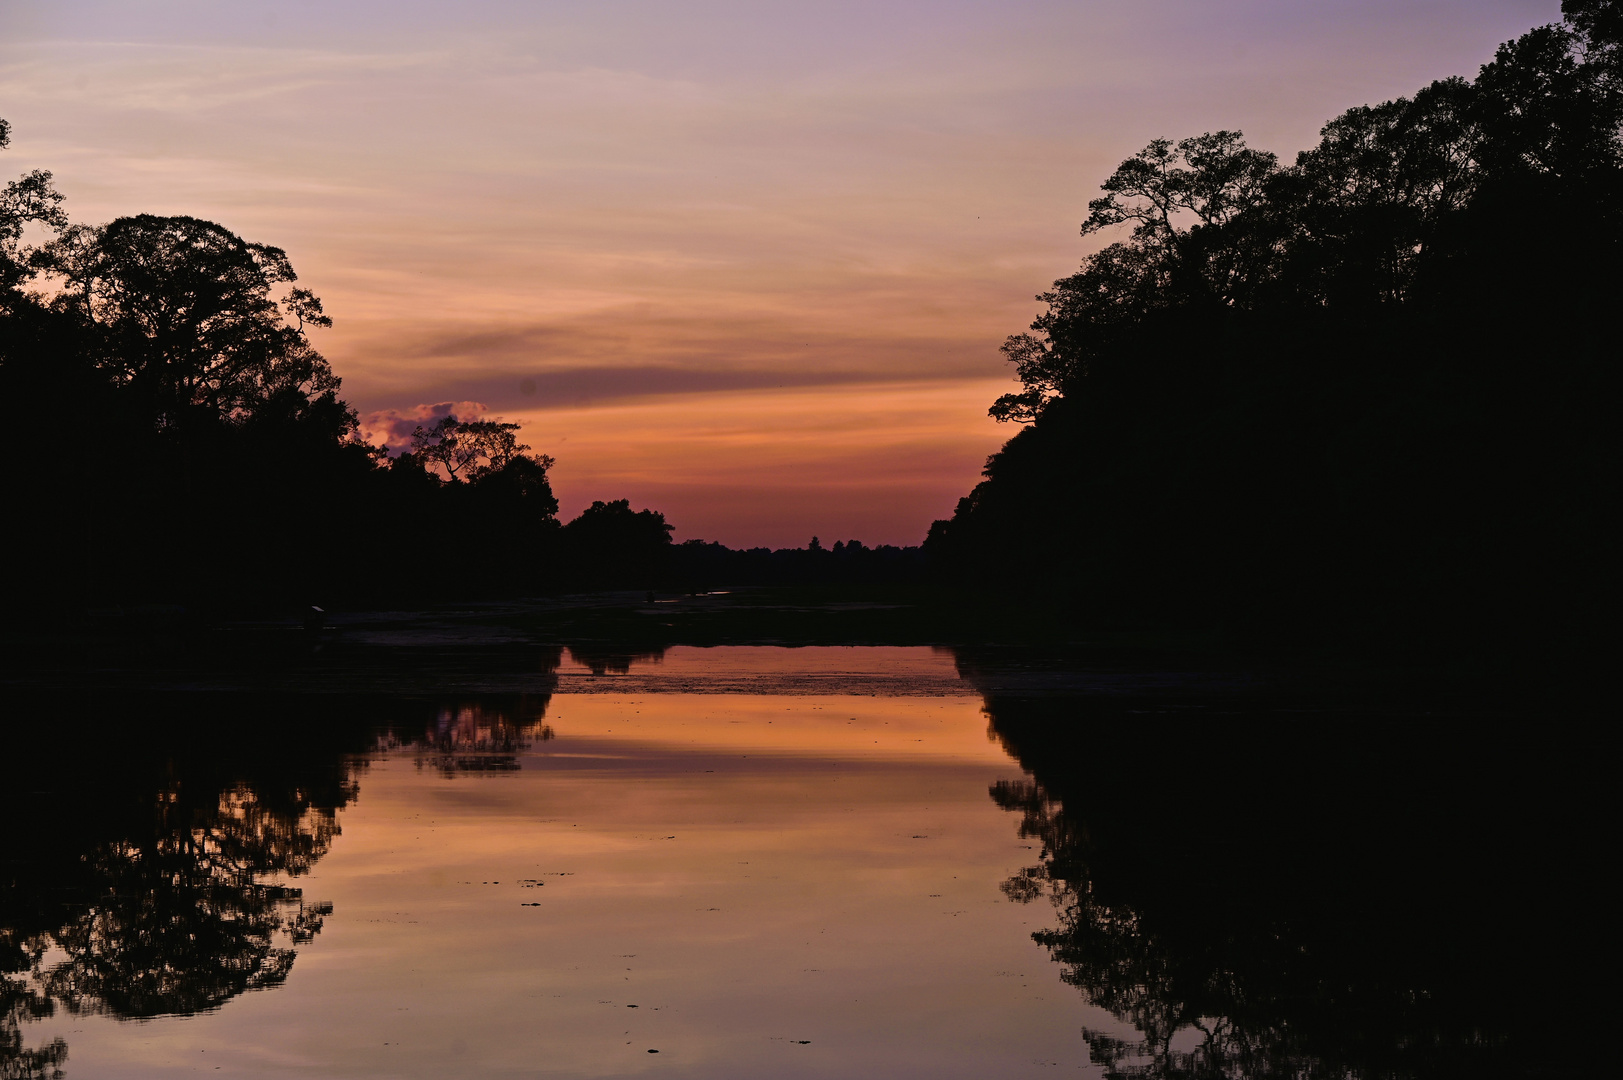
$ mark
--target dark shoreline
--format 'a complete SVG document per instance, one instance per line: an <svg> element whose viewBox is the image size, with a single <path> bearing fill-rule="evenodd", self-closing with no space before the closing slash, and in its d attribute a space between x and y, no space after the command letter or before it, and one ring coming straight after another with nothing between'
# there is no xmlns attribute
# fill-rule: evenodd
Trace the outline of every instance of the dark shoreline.
<svg viewBox="0 0 1623 1080"><path fill-rule="evenodd" d="M1229 631L1095 626L1052 609L1017 610L976 597L919 587L776 587L744 587L694 594L629 591L310 613L205 616L179 607L149 606L26 621L15 614L0 638L0 683L17 690L79 687L363 693L508 692L556 678L543 660L546 651L564 647L610 658L654 657L674 646L929 646L953 651L962 677L979 692L1024 697L1080 696L1163 707L1431 714L1517 715L1531 708L1598 712L1613 695L1600 666L1575 656L1408 649L1304 633L1294 642ZM571 681L588 692L612 687L656 693L663 684L654 668ZM705 692L798 692L751 682L748 688Z"/></svg>

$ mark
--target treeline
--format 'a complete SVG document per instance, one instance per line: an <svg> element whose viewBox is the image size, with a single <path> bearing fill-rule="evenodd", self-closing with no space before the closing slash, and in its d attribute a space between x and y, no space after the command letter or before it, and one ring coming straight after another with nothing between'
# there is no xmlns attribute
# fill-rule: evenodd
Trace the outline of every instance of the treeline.
<svg viewBox="0 0 1623 1080"><path fill-rule="evenodd" d="M285 251L241 239L218 224L189 217L133 216L96 227L70 223L49 172L34 171L0 189L0 395L15 456L3 487L7 606L65 611L124 604L176 604L196 609L378 602L596 588L698 588L730 583L866 580L917 569L918 552L841 543L831 550L734 551L713 543L672 544L663 514L604 501L562 524L548 475L554 461L517 442L517 424L449 416L416 431L410 450L394 458L360 438L358 415L339 395L340 380L310 341L311 331L332 325L318 297L300 286ZM11 129L0 119L0 148Z"/></svg>
<svg viewBox="0 0 1623 1080"><path fill-rule="evenodd" d="M915 583L928 580L928 569L920 546L866 545L856 540L837 542L825 548L817 536L804 548L771 549L764 547L733 550L713 541L691 540L672 547L668 580L679 587L702 590L729 583L757 585L837 585Z"/></svg>
<svg viewBox="0 0 1623 1080"><path fill-rule="evenodd" d="M1567 0L1564 20L1504 45L1473 81L1446 78L1407 98L1350 110L1325 126L1320 143L1286 165L1228 131L1152 143L1118 168L1089 207L1083 235L1129 230L1040 297L1048 310L1004 347L1024 387L993 405L993 416L1028 425L988 461L983 482L931 531L924 550L950 579L980 582L1004 596L1050 598L1104 621L1246 629L1291 638L1328 633L1413 644L1572 646L1612 619L1616 580L1618 299L1623 277L1623 11L1610 0Z"/></svg>

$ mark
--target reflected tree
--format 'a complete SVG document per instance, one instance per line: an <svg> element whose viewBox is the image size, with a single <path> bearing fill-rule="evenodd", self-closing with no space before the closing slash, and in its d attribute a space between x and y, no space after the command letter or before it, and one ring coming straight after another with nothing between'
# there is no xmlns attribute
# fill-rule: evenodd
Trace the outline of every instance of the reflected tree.
<svg viewBox="0 0 1623 1080"><path fill-rule="evenodd" d="M207 700L181 705L125 699L86 706L83 717L23 708L23 715L55 715L56 723L14 728L9 734L17 754L5 768L0 864L0 1079L57 1077L69 1051L61 1038L30 1046L24 1028L60 1013L139 1019L211 1012L243 992L280 986L290 974L297 947L315 939L331 906L309 901L292 882L313 869L339 834L338 812L357 795L361 760L344 757L342 744L364 746L359 729L323 731L318 709L303 717L218 716ZM64 744L63 730L75 730L76 739Z"/></svg>
<svg viewBox="0 0 1623 1080"><path fill-rule="evenodd" d="M222 792L210 808L188 808L175 787L156 794L157 827L150 835L105 841L81 855L65 877L15 882L18 924L0 930L0 996L6 1009L0 1032L0 1077L49 1076L67 1056L61 1039L32 1050L22 1045L21 1023L51 1017L60 1007L75 1015L96 1014L128 1019L210 1012L242 992L281 985L292 968L296 946L313 940L331 906L306 902L300 889L278 882L305 873L326 853L338 831L336 808L300 795L292 807L276 805L245 784ZM31 906L37 917L32 926L18 918Z"/></svg>
<svg viewBox="0 0 1623 1080"><path fill-rule="evenodd" d="M664 647L637 649L600 645L596 646L569 646L569 653L574 662L586 666L595 677L607 674L624 675L629 673L633 665L641 663L659 663L665 652Z"/></svg>
<svg viewBox="0 0 1623 1080"><path fill-rule="evenodd" d="M6 932L0 930L0 1080L58 1080L63 1075L61 1066L68 1056L66 1041L58 1037L38 1047L24 1046L22 1027L26 1023L47 1018L55 1011L50 998L17 976L37 963L41 950L36 944L22 947L8 938Z"/></svg>
<svg viewBox="0 0 1623 1080"><path fill-rule="evenodd" d="M554 736L553 729L544 720L548 697L518 697L510 699L483 699L440 706L434 720L416 741L418 770L433 769L448 778L462 774L515 771L520 768L518 756L537 742L550 741Z"/></svg>
<svg viewBox="0 0 1623 1080"><path fill-rule="evenodd" d="M440 701L312 696L216 699L204 694L162 695L10 702L18 715L52 720L9 728L8 756L0 767L0 1072L0 1080L42 1080L59 1076L69 1050L63 1039L28 1040L27 1027L59 1015L98 1015L120 1020L194 1015L218 1009L240 994L282 986L292 970L297 949L317 937L332 906L307 899L295 882L314 868L340 834L339 813L356 798L367 762L379 751L415 751L417 765L448 777L516 769L521 751L554 735L544 720L561 647L543 651L539 693Z"/></svg>
<svg viewBox="0 0 1623 1080"><path fill-rule="evenodd" d="M1032 935L1064 969L1062 979L1137 1032L1138 1038L1126 1039L1107 1031L1085 1028L1082 1033L1093 1063L1103 1066L1109 1080L1349 1077L1366 1075L1362 1070L1316 1055L1280 1006L1290 990L1280 986L1264 990L1201 953L1189 954L1130 905L1109 902L1096 891L1085 856L1086 831L1035 783L995 784L991 796L1001 807L1022 813L1020 836L1042 841L1042 862L1010 877L1001 888L1010 899L1025 904L1046 896L1052 901L1059 925ZM1290 977L1289 945L1269 951L1282 983Z"/></svg>
<svg viewBox="0 0 1623 1080"><path fill-rule="evenodd" d="M1370 715L1279 716L1233 701L1222 714L1174 700L1049 696L1020 698L992 693L986 698L992 733L1031 775L990 788L992 801L1020 817L1019 834L1040 844L1039 859L1002 883L1011 901L1052 905L1054 924L1034 935L1072 984L1121 1026L1083 1032L1093 1061L1111 1078L1283 1078L1579 1075L1603 1053L1601 1004L1589 991L1597 945L1612 922L1594 853L1615 843L1616 808L1602 730L1581 720L1520 724Z"/></svg>
<svg viewBox="0 0 1623 1080"><path fill-rule="evenodd" d="M326 905L306 905L298 888L266 883L267 878L300 876L325 854L338 831L335 808L304 805L293 814L265 806L252 790L240 786L222 794L215 812L142 845L127 841L106 845L87 856L95 899L51 934L54 942L68 957L40 972L47 994L76 1013L107 1013L124 1019L211 1011L242 992L280 985L291 971L295 945L310 941L321 928Z"/></svg>

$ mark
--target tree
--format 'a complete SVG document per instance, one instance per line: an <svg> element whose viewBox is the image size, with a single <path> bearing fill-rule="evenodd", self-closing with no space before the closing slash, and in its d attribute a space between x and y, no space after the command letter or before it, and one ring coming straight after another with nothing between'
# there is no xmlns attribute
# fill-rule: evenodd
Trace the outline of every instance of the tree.
<svg viewBox="0 0 1623 1080"><path fill-rule="evenodd" d="M218 224L191 217L139 216L120 218L100 228L74 228L43 250L40 264L66 281L57 306L80 315L98 331L100 368L143 403L156 428L171 427L191 415L230 421L244 419L279 393L292 392L308 397L337 392L340 382L325 359L308 344L307 329L332 326L318 298L307 289L294 288L278 301L272 290L297 279L284 250L245 241Z"/></svg>
<svg viewBox="0 0 1623 1080"><path fill-rule="evenodd" d="M47 172L34 172L0 191L0 399L13 406L13 441L40 449L13 478L8 506L33 524L0 535L6 564L27 570L1 603L29 609L47 594L63 619L91 604L162 599L209 611L223 605L292 606L394 597L403 591L530 591L554 581L558 505L547 478L553 460L518 442L515 423L452 418L418 433L414 452L389 465L385 451L358 440L358 416L338 395L340 381L309 340L311 329L332 325L318 296L299 285L286 252L194 217L131 216L103 224L69 224ZM380 520L456 520L472 540L454 567L424 568L407 548L376 543L368 523ZM96 438L67 438L60 402L72 402L75 428ZM25 245L43 230L47 243ZM0 123L0 145L11 131Z"/></svg>
<svg viewBox="0 0 1623 1080"><path fill-rule="evenodd" d="M666 522L663 514L652 510L632 511L627 499L612 502L596 501L562 529L566 557L582 578L593 585L615 581L648 588L664 570L671 544L672 526Z"/></svg>
<svg viewBox="0 0 1623 1080"><path fill-rule="evenodd" d="M1616 399L1614 308L1623 248L1623 77L1618 64L1623 4L1580 1L1565 6L1566 20L1507 42L1473 79L1443 78L1404 98L1348 110L1325 125L1317 143L1284 166L1228 130L1151 142L1107 177L1081 232L1125 231L1039 297L1047 309L1002 347L1023 386L991 404L991 416L1028 425L987 461L983 480L926 542L932 563L956 577L1030 595L1037 579L1060 589L1066 609L1103 619L1176 620L1267 633L1295 627L1430 650L1529 640L1535 625L1568 628L1564 646L1539 637L1544 656L1579 655L1618 584L1609 548L1620 481L1616 426L1601 403Z"/></svg>
<svg viewBox="0 0 1623 1080"><path fill-rule="evenodd" d="M426 466L439 467L449 482L474 481L501 472L521 458L539 466L543 474L554 464L551 456L527 457L524 452L531 448L516 441L520 424L489 420L462 421L453 415L447 415L428 428L418 426L412 434L412 455Z"/></svg>
<svg viewBox="0 0 1623 1080"><path fill-rule="evenodd" d="M1441 79L1410 97L1349 110L1323 127L1319 144L1282 169L1274 155L1246 147L1239 132L1223 130L1180 140L1157 139L1119 165L1090 204L1082 235L1131 224L1128 239L1108 245L1038 298L1049 306L1026 334L1013 335L1003 347L1025 389L998 399L989 412L999 420L1034 422L1048 402L1083 389L1083 379L1101 362L1148 357L1164 345L1173 322L1200 320L1203 332L1220 333L1229 312L1359 310L1405 302L1417 286L1435 287L1453 273L1444 266L1460 249L1473 207L1501 218L1481 232L1535 230L1541 242L1558 235L1532 208L1584 204L1616 222L1618 175L1623 161L1623 80L1618 61L1623 8L1601 0L1574 0L1565 5L1566 22L1536 29L1501 47L1475 80Z"/></svg>
<svg viewBox="0 0 1623 1080"><path fill-rule="evenodd" d="M51 172L34 170L0 188L0 314L5 311L18 287L33 275L31 252L20 245L25 226L38 223L52 230L60 230L67 225L66 213L61 206L64 197L53 189ZM5 119L0 118L0 151L10 145L11 126Z"/></svg>

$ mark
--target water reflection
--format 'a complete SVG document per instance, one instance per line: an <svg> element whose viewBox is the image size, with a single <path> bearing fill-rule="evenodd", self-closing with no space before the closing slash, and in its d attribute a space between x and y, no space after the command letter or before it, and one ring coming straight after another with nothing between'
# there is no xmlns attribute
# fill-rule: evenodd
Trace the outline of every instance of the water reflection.
<svg viewBox="0 0 1623 1080"><path fill-rule="evenodd" d="M1020 817L1019 834L1040 843L1039 858L1002 885L1011 901L1051 906L1053 924L1034 935L1074 986L1126 1028L1083 1030L1091 1059L1109 1078L1555 1076L1600 1050L1586 1021L1596 1004L1582 989L1587 958L1607 921L1594 902L1601 893L1592 855L1611 829L1600 732L1593 726L1490 725L1477 718L1258 715L1235 703L1202 710L1189 703L993 695L986 700L992 732L1033 778L993 785L991 800Z"/></svg>
<svg viewBox="0 0 1623 1080"><path fill-rule="evenodd" d="M69 1048L61 1037L33 1046L24 1037L28 1024L58 1014L135 1019L208 1013L244 992L280 987L290 975L298 949L319 935L332 905L307 898L297 883L325 856L340 833L339 812L356 798L370 755L405 748L419 766L446 776L516 769L519 752L554 735L544 720L549 696L542 693L444 702L277 699L183 695L148 699L54 699L12 703L42 721L11 732L1 806L6 824L0 843L0 1079L59 1076Z"/></svg>
<svg viewBox="0 0 1623 1080"><path fill-rule="evenodd" d="M468 1054L522 1076L543 1049L555 1074L633 1073L650 1047L697 1075L1009 1075L1067 1064L1110 1078L1531 1076L1550 1072L1606 1025L1576 987L1601 925L1594 853L1610 850L1607 756L1584 726L1277 713L1159 676L1078 691L1026 656L1013 676L981 654L896 650L599 650L550 648L528 666L524 692L398 696L183 694L104 698L64 694L18 703L0 792L0 1080L58 1076L70 1050L52 1019L193 1017L216 1025L210 1056L261 1038L227 1002L258 989L299 1017L308 1070L387 1075L473 1075ZM123 1041L67 1031L89 1062L119 1061ZM979 696L955 696L938 668L955 663ZM463 1041L439 1046L424 1011ZM776 1058L789 1045L830 1057ZM320 967L343 933L342 960Z"/></svg>
<svg viewBox="0 0 1623 1080"><path fill-rule="evenodd" d="M322 928L323 905L306 906L298 888L265 884L267 876L302 874L326 852L337 829L334 807L305 805L288 808L269 806L251 788L240 786L221 794L215 807L150 836L106 843L85 854L79 887L84 900L47 937L62 957L51 963L35 942L29 974L47 997L76 1013L104 1013L129 1018L208 1011L242 992L281 984L292 967L295 945L307 942ZM179 793L159 792L165 811Z"/></svg>
<svg viewBox="0 0 1623 1080"><path fill-rule="evenodd" d="M594 676L602 676L606 674L627 675L634 665L659 662L668 650L658 646L639 649L629 649L604 646L570 646L568 651L572 660L587 669Z"/></svg>
<svg viewBox="0 0 1623 1080"><path fill-rule="evenodd" d="M267 882L267 877L297 877L325 854L337 829L335 808L296 794L293 805L274 805L248 784L220 793L212 807L185 806L177 790L159 790L153 831L103 841L79 853L74 863L55 867L56 876L16 876L8 883L7 924L0 932L6 1010L0 1034L0 1076L34 1076L60 1064L66 1052L61 1039L42 1049L23 1046L19 1022L51 1016L59 1006L76 1015L104 1014L123 1019L203 1013L246 991L279 986L291 971L296 947L317 935L330 906L306 902L299 888Z"/></svg>
<svg viewBox="0 0 1623 1080"><path fill-rule="evenodd" d="M519 768L519 754L540 742L551 740L556 734L544 719L549 696L516 696L506 699L461 701L440 705L432 723L414 738L407 736L403 742L415 749L418 769L429 768L448 778L467 773L512 771ZM400 734L395 735L395 746L402 742Z"/></svg>

